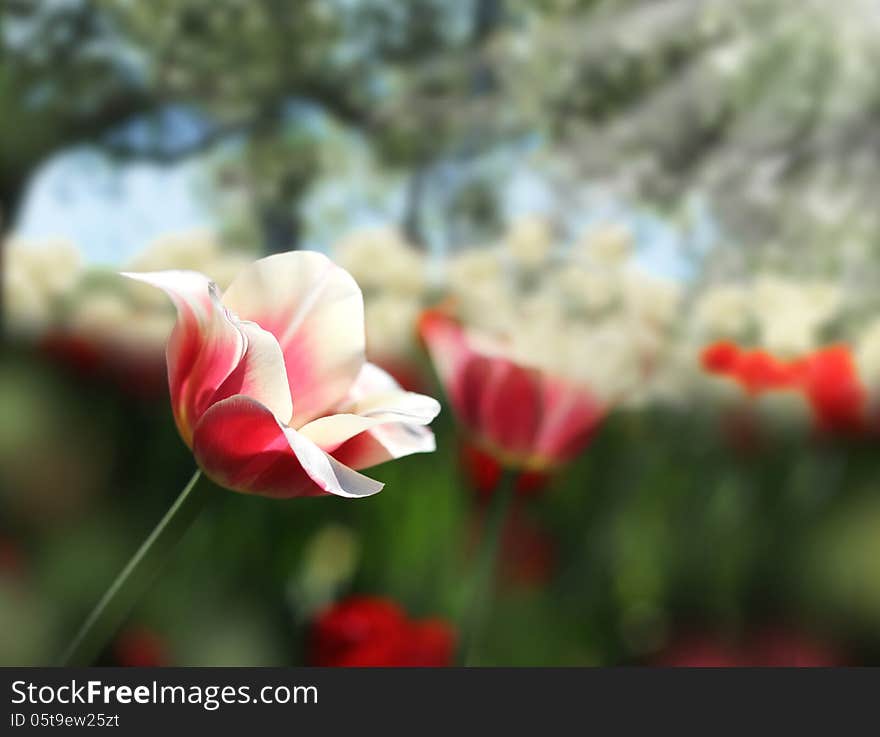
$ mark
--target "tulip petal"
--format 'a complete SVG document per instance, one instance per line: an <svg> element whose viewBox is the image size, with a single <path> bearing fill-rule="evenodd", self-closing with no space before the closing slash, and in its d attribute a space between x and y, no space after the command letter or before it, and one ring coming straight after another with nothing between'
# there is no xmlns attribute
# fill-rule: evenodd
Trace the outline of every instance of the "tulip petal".
<svg viewBox="0 0 880 737"><path fill-rule="evenodd" d="M493 359L483 355L474 350L460 324L440 310L430 310L425 312L420 322L420 332L426 344L429 354L454 410L461 423L473 431L478 431L482 420L481 405L492 375Z"/></svg>
<svg viewBox="0 0 880 737"><path fill-rule="evenodd" d="M402 390L388 373L370 363L364 365L343 406L343 412L316 419L301 428L300 432L311 439L322 449L353 468L365 468L392 459L418 452L431 452L436 448L433 433L424 427L436 417L440 410L439 402L430 397Z"/></svg>
<svg viewBox="0 0 880 737"><path fill-rule="evenodd" d="M454 384L456 376L468 358L474 354L467 344L464 332L458 323L438 309L426 311L422 316L419 323L419 330L443 385L448 388Z"/></svg>
<svg viewBox="0 0 880 737"><path fill-rule="evenodd" d="M365 362L358 374L356 379L349 389L346 401L351 402L359 401L367 397L389 392L399 391L402 387L391 374L377 365L370 362Z"/></svg>
<svg viewBox="0 0 880 737"><path fill-rule="evenodd" d="M482 405L493 377L494 369L493 361L486 357L475 354L468 357L448 388L449 398L462 423L472 431L483 432L482 424L483 418Z"/></svg>
<svg viewBox="0 0 880 737"><path fill-rule="evenodd" d="M216 403L205 412L195 430L193 444L195 457L207 475L219 484L236 491L280 498L329 494L352 498L371 495L381 490L383 485L347 467L325 453L309 439L296 431L280 424L271 410L249 397L236 395Z"/></svg>
<svg viewBox="0 0 880 737"><path fill-rule="evenodd" d="M552 461L565 461L576 455L589 441L605 414L605 408L586 391L558 379L547 379L543 391L545 413L536 441L536 455Z"/></svg>
<svg viewBox="0 0 880 737"><path fill-rule="evenodd" d="M240 321L238 326L245 338L247 346L244 354L238 365L217 390L211 399L211 405L234 395L242 395L252 398L271 410L278 420L285 425L289 422L293 412L292 400L287 380L283 357L279 344L273 335L252 322Z"/></svg>
<svg viewBox="0 0 880 737"><path fill-rule="evenodd" d="M281 346L294 405L293 427L298 427L323 414L343 400L364 362L364 322L362 293L353 278L325 256L316 252L297 251L270 256L255 262L238 275L223 296L223 302L241 317L256 322L275 336Z"/></svg>
<svg viewBox="0 0 880 737"><path fill-rule="evenodd" d="M164 271L143 273L123 273L124 276L149 284L166 292L177 309L178 317L169 339L166 351L171 402L177 426L185 442L190 446L192 441L192 429L209 405L215 392L237 366L245 351L246 339L231 317L221 304L214 285L205 275L191 271Z"/></svg>
<svg viewBox="0 0 880 737"><path fill-rule="evenodd" d="M542 401L540 377L537 371L525 368L504 359L496 359L492 361L490 378L486 384L480 407L481 425L486 438L509 453L527 455L532 453L542 414Z"/></svg>
<svg viewBox="0 0 880 737"><path fill-rule="evenodd" d="M356 469L365 469L395 459L418 453L432 452L437 449L433 432L427 427L402 423L392 423L375 427L371 430L357 435L338 446L331 454L334 458L348 467Z"/></svg>
<svg viewBox="0 0 880 737"><path fill-rule="evenodd" d="M374 364L367 362L363 366L354 383L350 388L345 401L339 406L339 411L352 413L369 417L376 417L388 414L393 415L402 421L414 422L418 424L427 424L439 414L440 404L434 398L414 392L403 390L394 378L385 370Z"/></svg>

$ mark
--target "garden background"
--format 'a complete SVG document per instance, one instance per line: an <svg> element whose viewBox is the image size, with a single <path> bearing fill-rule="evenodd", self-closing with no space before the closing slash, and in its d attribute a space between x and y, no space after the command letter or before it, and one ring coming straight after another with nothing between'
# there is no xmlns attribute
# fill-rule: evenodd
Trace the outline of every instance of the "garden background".
<svg viewBox="0 0 880 737"><path fill-rule="evenodd" d="M265 665L316 663L315 621L351 596L384 597L418 620L438 620L455 639L497 470L456 423L417 331L424 308L451 303L474 328L511 336L519 357L588 387L603 411L589 445L571 462L525 475L503 531L499 567L474 662L487 665L772 664L877 664L880 659L880 393L880 310L878 284L880 149L880 10L869 0L537 0L154 0L5 0L0 11L3 56L0 62L3 344L0 372L0 664L53 663L88 612L193 473L193 456L177 435L167 398L163 349L174 315L163 297L118 278L118 270L195 268L225 286L242 266L263 255L294 249L322 250L351 272L365 292L368 356L407 386L443 399L435 453L408 457L369 472L388 485L380 495L356 502L330 497L282 501L226 493L207 509L99 661L104 664Z"/></svg>

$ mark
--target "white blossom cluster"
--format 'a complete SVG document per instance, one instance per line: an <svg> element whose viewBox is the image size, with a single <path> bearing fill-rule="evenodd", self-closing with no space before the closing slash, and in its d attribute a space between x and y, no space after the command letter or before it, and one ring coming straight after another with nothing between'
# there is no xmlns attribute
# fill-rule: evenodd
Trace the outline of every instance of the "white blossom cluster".
<svg viewBox="0 0 880 737"><path fill-rule="evenodd" d="M75 245L66 241L28 242L13 238L4 243L4 267L3 278L4 314L11 333L34 337L49 334L59 334L83 339L95 345L143 356L161 355L174 322L174 313L167 300L154 290L132 281L119 278L115 271L84 264ZM223 289L238 271L253 258L249 253L224 248L207 230L169 234L155 241L126 265L123 270L145 271L169 269L192 269L207 274Z"/></svg>
<svg viewBox="0 0 880 737"><path fill-rule="evenodd" d="M751 398L733 380L708 374L701 363L701 351L714 342L728 339L744 350L759 348L783 361L800 358L835 342L850 346L860 380L873 398L880 399L880 318L875 310L865 311L850 282L826 277L801 278L778 270L762 270L748 278L673 280L647 273L639 263L635 233L619 220L596 220L574 240L564 238L554 222L535 215L516 219L496 242L454 251L437 264L392 227L373 227L353 231L332 247L332 256L354 276L364 292L368 353L371 359L394 368L424 369L418 335L418 320L426 308L439 304L449 305L477 339L524 365L540 369L586 386L602 402L636 408L654 404L682 406L746 401L792 416L792 395ZM30 243L12 239L6 243L3 283L5 317L12 333L71 335L134 355L160 357L173 323L172 309L152 291L104 269L82 265L75 245L62 241ZM174 233L157 240L125 266L132 270L193 269L210 275L222 289L254 255L226 248L209 232Z"/></svg>
<svg viewBox="0 0 880 737"><path fill-rule="evenodd" d="M693 194L707 197L724 230L739 239L715 255L749 272L757 265L786 268L796 243L800 268L820 272L830 265L860 271L865 278L877 277L872 252L880 230L880 217L871 200L880 178L876 117L878 91L873 72L880 57L880 7L871 0L805 0L794 3L775 0L677 0L579 4L560 0L537 8L527 2L515 3L521 21L497 37L492 49L506 96L517 110L541 130L552 131L552 154L568 172L566 183L600 182L616 192L674 205Z"/></svg>
<svg viewBox="0 0 880 737"><path fill-rule="evenodd" d="M356 230L343 237L331 250L332 257L355 278L364 293L367 352L371 359L383 363L397 364L411 361L417 350L417 324L419 316L427 304L429 292L428 262L424 254L408 243L399 231L390 227L373 227Z"/></svg>
<svg viewBox="0 0 880 737"><path fill-rule="evenodd" d="M588 386L594 395L606 402L635 401L667 345L678 315L681 292L679 284L644 273L633 261L633 236L624 226L613 223L597 224L572 245L558 242L549 223L533 216L515 221L501 242L492 246L463 250L449 259L446 286L464 322L476 331L497 337L515 360Z"/></svg>

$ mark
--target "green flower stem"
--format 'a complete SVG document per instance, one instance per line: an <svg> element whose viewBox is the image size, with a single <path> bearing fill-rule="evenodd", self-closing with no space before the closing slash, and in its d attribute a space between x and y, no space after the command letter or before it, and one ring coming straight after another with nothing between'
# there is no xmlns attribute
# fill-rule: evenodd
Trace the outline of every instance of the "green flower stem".
<svg viewBox="0 0 880 737"><path fill-rule="evenodd" d="M65 666L86 666L91 665L121 625L135 604L151 585L177 544L203 509L210 497L218 493L217 487L197 470L184 489L152 532L111 585L89 616L61 659L61 664Z"/></svg>
<svg viewBox="0 0 880 737"><path fill-rule="evenodd" d="M473 657L475 643L479 640L493 596L497 562L504 523L515 490L518 472L510 469L506 469L492 494L486 516L477 557L461 623L461 641L458 660L461 665L470 665Z"/></svg>

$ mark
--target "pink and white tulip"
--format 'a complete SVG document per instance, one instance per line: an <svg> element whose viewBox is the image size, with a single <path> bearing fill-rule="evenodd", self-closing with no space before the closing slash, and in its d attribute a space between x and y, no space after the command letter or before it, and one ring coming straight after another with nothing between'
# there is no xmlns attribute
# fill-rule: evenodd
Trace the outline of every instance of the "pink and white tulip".
<svg viewBox="0 0 880 737"><path fill-rule="evenodd" d="M356 470L414 453L434 451L434 434L425 426L439 413L439 404L432 398L402 390L386 372L365 361L362 293L352 276L320 253L300 251L269 256L248 266L236 277L222 296L207 276L191 270L125 274L164 290L177 308L177 321L169 339L166 354L172 409L181 435L207 476L231 490L280 498L331 494L360 498L380 491L383 485Z"/></svg>
<svg viewBox="0 0 880 737"><path fill-rule="evenodd" d="M570 459L586 446L607 409L586 388L565 379L519 363L504 354L502 345L493 346L479 336L469 333L454 319L441 310L430 310L422 316L420 331L457 417L475 442L505 465L533 470L543 470Z"/></svg>

